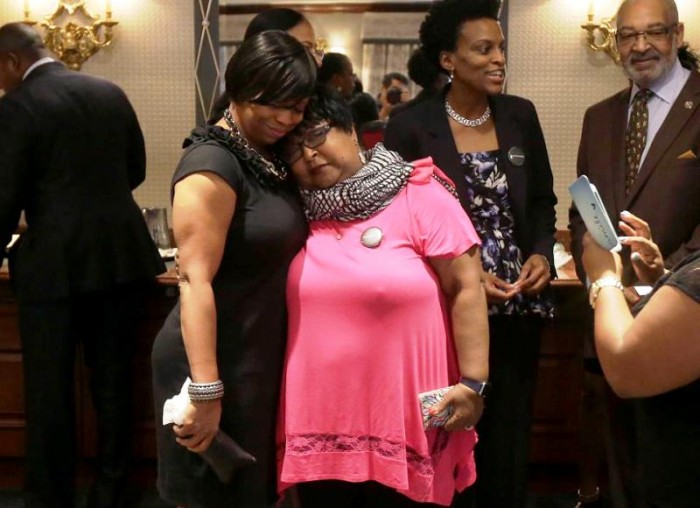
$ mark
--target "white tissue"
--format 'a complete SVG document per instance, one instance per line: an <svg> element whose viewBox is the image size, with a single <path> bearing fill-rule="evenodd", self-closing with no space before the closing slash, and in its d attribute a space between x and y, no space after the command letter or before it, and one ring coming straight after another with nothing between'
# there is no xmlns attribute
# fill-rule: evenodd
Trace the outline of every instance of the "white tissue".
<svg viewBox="0 0 700 508"><path fill-rule="evenodd" d="M188 393L188 388L192 380L188 377L185 381L179 394L165 401L163 408L163 425L173 424L182 425L184 422L185 412L190 403L190 399Z"/></svg>

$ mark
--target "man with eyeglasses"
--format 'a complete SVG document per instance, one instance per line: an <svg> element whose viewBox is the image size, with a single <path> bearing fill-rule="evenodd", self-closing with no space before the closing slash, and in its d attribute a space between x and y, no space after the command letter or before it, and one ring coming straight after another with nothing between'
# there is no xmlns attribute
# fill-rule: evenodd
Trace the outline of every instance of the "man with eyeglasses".
<svg viewBox="0 0 700 508"><path fill-rule="evenodd" d="M596 186L614 223L624 211L629 211L648 222L668 268L700 247L700 75L697 71L697 61L684 42L684 25L680 21L675 0L624 0L618 10L616 40L624 73L631 80L628 88L589 108L585 114L578 156L578 175L586 174ZM608 454L611 498L614 507L644 508L654 486L638 484L636 472L644 453L635 442L636 433L649 433L649 428L638 423L634 417L634 402L618 399L602 380L600 367L594 353L586 364L586 389L598 386L598 394L604 393L612 402L607 440L612 444ZM570 227L572 234L572 248L580 279L586 281L581 263L582 241L586 228L574 206L570 210ZM636 281L629 249L623 250L623 286L633 286ZM580 506L596 506L597 488L583 485L580 496ZM620 235L642 235L641 231L622 226ZM603 416L607 402L600 399L598 409ZM593 414L594 408L585 406L581 414ZM585 429L596 422L581 422Z"/></svg>

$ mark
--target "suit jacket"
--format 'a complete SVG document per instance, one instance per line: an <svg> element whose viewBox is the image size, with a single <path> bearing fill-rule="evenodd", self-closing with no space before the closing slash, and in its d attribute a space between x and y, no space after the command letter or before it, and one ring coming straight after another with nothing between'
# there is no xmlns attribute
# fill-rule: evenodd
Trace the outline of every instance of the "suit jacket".
<svg viewBox="0 0 700 508"><path fill-rule="evenodd" d="M515 224L515 239L526 260L531 254L541 254L547 258L552 269L552 277L556 276L553 259L556 196L553 191L553 178L543 134L534 105L523 98L503 94L490 97L490 105L495 124L499 147L499 166L506 175ZM466 182L454 139L450 129L444 106L446 88L443 92L397 115L389 121L384 138L385 147L400 153L406 160L414 160L428 156L432 157L435 164L447 174L455 184L463 208L469 213ZM520 148L525 155L522 165L514 165L507 155L512 148Z"/></svg>
<svg viewBox="0 0 700 508"><path fill-rule="evenodd" d="M105 289L115 285L153 277L165 269L131 193L145 178L145 152L143 136L134 110L122 90L112 83L66 69L61 63L55 62L36 67L18 88L0 97L0 247L0 261L4 253L4 247L17 226L20 213L24 209L28 229L10 255L10 273L20 302L37 302L54 300L89 291Z"/></svg>
<svg viewBox="0 0 700 508"><path fill-rule="evenodd" d="M658 244L668 267L672 266L690 253L700 248L700 74L693 71L652 142L630 193L625 196L625 136L631 87L589 108L585 114L577 164L578 175L586 174L596 186L613 223L616 224L621 211L630 211L650 224L654 241ZM581 240L586 228L573 204L569 213L572 236L572 248L579 276L583 281L586 277L581 264L582 247ZM636 277L629 261L629 248L622 251L624 273L622 282L627 285L634 283Z"/></svg>

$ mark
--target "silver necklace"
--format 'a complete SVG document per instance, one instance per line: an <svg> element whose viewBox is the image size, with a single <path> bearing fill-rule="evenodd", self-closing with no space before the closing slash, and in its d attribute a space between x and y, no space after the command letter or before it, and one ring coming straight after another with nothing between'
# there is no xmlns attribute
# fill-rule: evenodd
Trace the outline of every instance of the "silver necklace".
<svg viewBox="0 0 700 508"><path fill-rule="evenodd" d="M482 125L490 118L491 114L490 106L487 105L485 112L479 118L472 120L462 116L453 109L445 97L445 109L448 115L458 123L467 127L477 127Z"/></svg>

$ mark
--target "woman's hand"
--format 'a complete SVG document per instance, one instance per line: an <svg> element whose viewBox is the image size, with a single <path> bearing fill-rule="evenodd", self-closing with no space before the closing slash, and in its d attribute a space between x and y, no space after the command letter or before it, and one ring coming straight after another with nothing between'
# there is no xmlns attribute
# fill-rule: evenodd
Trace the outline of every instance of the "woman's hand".
<svg viewBox="0 0 700 508"><path fill-rule="evenodd" d="M622 232L627 236L618 238L621 244L631 247L631 258L632 265L639 280L645 284L652 285L665 273L663 258L658 246L653 242L649 225L644 221L629 212L623 211L621 214L622 221L619 222L619 226Z"/></svg>
<svg viewBox="0 0 700 508"><path fill-rule="evenodd" d="M486 295L488 305L489 304L502 304L509 300L521 291L520 289L514 285L501 279L495 275L484 271L482 271L481 278Z"/></svg>
<svg viewBox="0 0 700 508"><path fill-rule="evenodd" d="M477 424L480 419L484 408L483 398L474 391L458 382L452 389L448 391L440 402L429 409L431 414L438 414L452 405L452 414L445 424L445 429L449 431L462 430L469 429Z"/></svg>
<svg viewBox="0 0 700 508"><path fill-rule="evenodd" d="M601 246L591 237L589 233L585 233L583 240L583 249L582 263L590 281L593 282L603 277L615 277L619 279L622 273L622 267L621 260L618 254L609 251Z"/></svg>
<svg viewBox="0 0 700 508"><path fill-rule="evenodd" d="M191 451L197 453L201 453L207 450L219 429L221 413L221 400L198 403L190 403L186 411L183 425L174 425L173 430L176 435L176 442Z"/></svg>
<svg viewBox="0 0 700 508"><path fill-rule="evenodd" d="M513 285L526 295L531 296L538 294L548 285L551 279L550 264L543 254L532 254L523 265L519 277Z"/></svg>

